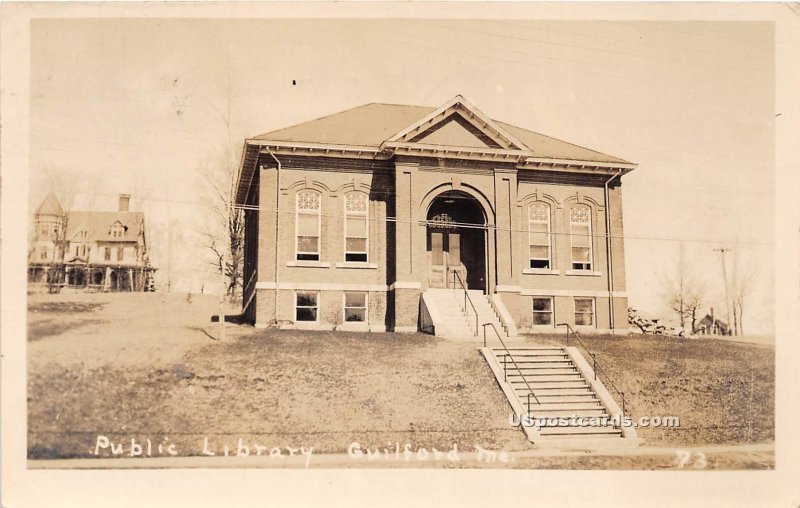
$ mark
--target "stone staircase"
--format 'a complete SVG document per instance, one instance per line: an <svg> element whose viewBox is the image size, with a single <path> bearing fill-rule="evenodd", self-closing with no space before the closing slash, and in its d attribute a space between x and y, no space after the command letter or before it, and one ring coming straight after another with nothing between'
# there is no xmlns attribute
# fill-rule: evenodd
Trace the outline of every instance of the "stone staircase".
<svg viewBox="0 0 800 508"><path fill-rule="evenodd" d="M473 303L466 302L467 312L464 311L464 290L430 288L423 292L423 301L431 317L435 335L457 340L466 340L483 341L483 325L491 323L505 341L509 338L497 314L484 293L480 290L468 290L469 301ZM489 326L486 335L491 340L497 341L497 337ZM474 305L475 312L473 312L472 305Z"/></svg>
<svg viewBox="0 0 800 508"><path fill-rule="evenodd" d="M624 427L617 422L609 421L613 415L619 418L622 412L616 402L598 379L594 379L594 372L576 348L515 346L507 347L486 347L481 350L516 415L531 415L534 425L522 427L530 441L538 445L554 444L597 445L601 440L608 444L641 444L633 427ZM583 423L571 417L586 417Z"/></svg>

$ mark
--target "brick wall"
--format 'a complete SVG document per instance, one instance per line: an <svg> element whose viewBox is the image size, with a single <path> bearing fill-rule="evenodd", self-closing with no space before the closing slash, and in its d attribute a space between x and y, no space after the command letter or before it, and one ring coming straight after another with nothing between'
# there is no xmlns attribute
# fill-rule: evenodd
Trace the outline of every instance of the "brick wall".
<svg viewBox="0 0 800 508"><path fill-rule="evenodd" d="M499 233L490 230L487 235L490 252L486 255L490 289L498 282L516 294L503 293L503 301L521 329L531 328L531 303L534 295L554 297L554 322L574 322L574 296L589 296L595 299L595 328L604 329L609 327L605 208L602 179L595 177L584 186L577 175L567 179L539 178L533 170L512 171L507 164L500 169L484 164L472 168L443 161L398 159L396 174L382 165L370 167L368 162L338 159L329 166L319 157L306 167L302 157L285 158L279 181L276 169L260 169L257 266L260 286L255 320L261 325L278 320L294 321L294 289L316 289L320 291L319 326L331 327L340 325L342 291L349 290L370 292L369 322L390 328L409 329L418 323L420 289L388 289L395 282L419 284L423 290L428 286L429 271L425 227L419 224L426 219L427 207L438 193L458 189L475 197L486 212L488 222L512 230ZM345 198L348 192L363 192L369 196L369 261L359 264L345 263ZM296 255L296 196L301 189L318 192L321 199L319 261L298 261ZM547 273L533 273L529 270L528 207L537 200L551 206L551 267ZM592 269L581 274L572 272L569 209L574 203L588 206L591 212L592 237ZM618 327L627 327L623 239L612 239L615 318ZM622 237L621 186L610 191L611 235ZM276 291L263 288L272 287L279 286L278 316L274 312ZM504 191L502 199L495 195L499 181ZM386 222L386 217L397 217L397 222ZM495 260L494 251L506 253Z"/></svg>

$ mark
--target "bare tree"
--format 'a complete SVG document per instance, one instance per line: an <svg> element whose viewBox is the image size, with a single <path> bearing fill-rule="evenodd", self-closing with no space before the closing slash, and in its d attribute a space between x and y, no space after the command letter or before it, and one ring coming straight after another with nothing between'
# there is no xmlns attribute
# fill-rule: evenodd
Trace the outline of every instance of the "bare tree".
<svg viewBox="0 0 800 508"><path fill-rule="evenodd" d="M54 168L47 168L44 173L47 182L48 194L53 194L61 206L61 211L56 220L56 225L50 232L54 248L53 261L48 272L46 281L49 293L59 293L66 278L66 256L69 242L67 238L68 218L68 212L74 205L80 180Z"/></svg>
<svg viewBox="0 0 800 508"><path fill-rule="evenodd" d="M232 302L241 295L242 287L244 250L244 216L241 210L235 207L238 166L237 154L233 147L231 135L231 91L229 82L224 110L211 103L212 107L224 124L226 134L225 143L219 156L203 165L200 172L210 217L201 230L205 245L211 256L211 262L225 280L225 293Z"/></svg>
<svg viewBox="0 0 800 508"><path fill-rule="evenodd" d="M738 251L734 251L730 285L731 291L731 302L733 325L733 333L736 335L743 335L743 315L745 303L751 290L757 271L752 258L740 259Z"/></svg>
<svg viewBox="0 0 800 508"><path fill-rule="evenodd" d="M242 282L244 219L242 212L235 207L237 165L230 160L228 162L207 166L201 172L209 199L209 209L210 219L202 232L206 248L210 251L212 263L218 273L223 274L226 281L225 293L232 301L240 295Z"/></svg>
<svg viewBox="0 0 800 508"><path fill-rule="evenodd" d="M699 311L704 302L706 290L704 284L697 276L688 263L685 255L683 242L679 246L678 256L672 268L667 271L663 278L663 295L668 308L677 316L681 330L686 331L687 319L690 323L692 333L694 333Z"/></svg>
<svg viewBox="0 0 800 508"><path fill-rule="evenodd" d="M706 290L703 284L698 282L694 287L694 289L690 290L686 302L686 309L687 315L690 320L692 334L695 333L700 310L705 302L705 296Z"/></svg>

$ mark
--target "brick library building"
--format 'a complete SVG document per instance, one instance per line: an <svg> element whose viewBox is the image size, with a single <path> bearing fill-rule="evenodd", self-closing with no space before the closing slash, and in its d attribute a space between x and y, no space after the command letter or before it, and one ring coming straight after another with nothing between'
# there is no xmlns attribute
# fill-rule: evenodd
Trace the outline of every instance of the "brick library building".
<svg viewBox="0 0 800 508"><path fill-rule="evenodd" d="M245 213L244 314L257 327L366 331L426 332L447 337L468 339L482 336L487 326L504 338L528 333L553 332L563 322L582 332L628 331L621 189L622 177L637 166L622 159L489 118L459 95L438 108L372 103L245 140L235 202Z"/></svg>

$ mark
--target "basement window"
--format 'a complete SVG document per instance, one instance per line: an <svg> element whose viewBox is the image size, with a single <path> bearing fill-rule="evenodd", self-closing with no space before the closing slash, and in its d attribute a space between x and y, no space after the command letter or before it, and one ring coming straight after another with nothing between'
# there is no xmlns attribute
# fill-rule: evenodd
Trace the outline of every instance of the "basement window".
<svg viewBox="0 0 800 508"><path fill-rule="evenodd" d="M367 302L368 296L366 292L344 292L344 314L346 322L366 322L367 312Z"/></svg>
<svg viewBox="0 0 800 508"><path fill-rule="evenodd" d="M296 321L313 322L317 322L318 308L318 300L319 292L314 292L305 291L303 292L296 292L295 307Z"/></svg>
<svg viewBox="0 0 800 508"><path fill-rule="evenodd" d="M553 301L551 297L537 297L533 299L533 325L548 325L552 326L553 322Z"/></svg>
<svg viewBox="0 0 800 508"><path fill-rule="evenodd" d="M590 298L574 298L575 314L575 322L576 326L594 326L594 299Z"/></svg>

